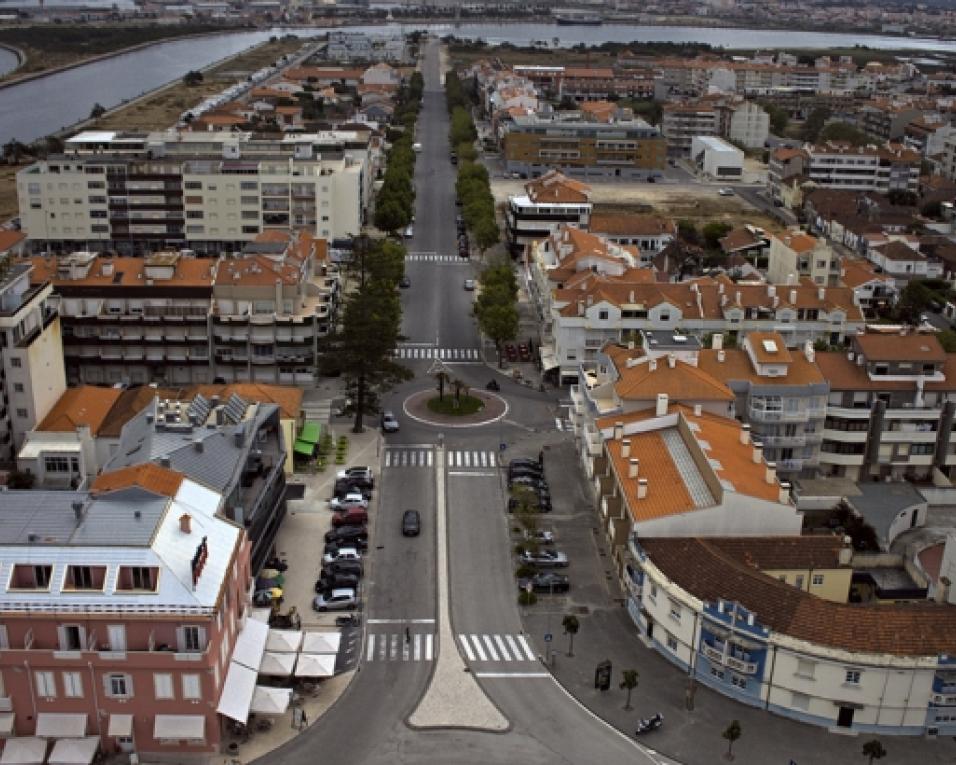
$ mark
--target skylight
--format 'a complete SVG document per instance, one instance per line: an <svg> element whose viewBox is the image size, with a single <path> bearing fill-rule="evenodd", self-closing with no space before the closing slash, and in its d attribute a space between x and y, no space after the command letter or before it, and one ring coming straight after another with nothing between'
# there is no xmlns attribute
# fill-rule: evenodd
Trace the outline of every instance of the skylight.
<svg viewBox="0 0 956 765"><path fill-rule="evenodd" d="M777 345L775 341L770 339L766 339L762 341L764 350L768 353L776 353L778 350Z"/></svg>

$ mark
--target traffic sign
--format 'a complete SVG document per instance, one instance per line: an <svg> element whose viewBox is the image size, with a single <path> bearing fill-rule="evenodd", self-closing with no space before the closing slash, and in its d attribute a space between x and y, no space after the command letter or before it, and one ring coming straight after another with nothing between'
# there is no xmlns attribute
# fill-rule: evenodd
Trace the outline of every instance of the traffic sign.
<svg viewBox="0 0 956 765"><path fill-rule="evenodd" d="M544 638L544 642L548 643L552 642L553 637L552 633L545 633Z"/></svg>

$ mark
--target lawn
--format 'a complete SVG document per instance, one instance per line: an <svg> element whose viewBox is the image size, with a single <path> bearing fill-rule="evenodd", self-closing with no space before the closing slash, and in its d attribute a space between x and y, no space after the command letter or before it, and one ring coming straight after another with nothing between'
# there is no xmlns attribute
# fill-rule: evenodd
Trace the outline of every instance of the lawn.
<svg viewBox="0 0 956 765"><path fill-rule="evenodd" d="M466 394L460 396L457 403L454 396L449 394L440 399L436 396L429 400L427 405L430 411L439 414L455 416L466 416L479 412L484 406L484 402L480 399Z"/></svg>

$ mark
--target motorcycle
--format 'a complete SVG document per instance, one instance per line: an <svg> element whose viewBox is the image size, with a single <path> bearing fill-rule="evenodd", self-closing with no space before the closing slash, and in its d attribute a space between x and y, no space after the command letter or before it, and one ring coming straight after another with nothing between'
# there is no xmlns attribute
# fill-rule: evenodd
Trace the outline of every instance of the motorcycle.
<svg viewBox="0 0 956 765"><path fill-rule="evenodd" d="M348 615L338 616L335 621L336 626L341 627L356 627L359 623L359 617L353 613Z"/></svg>
<svg viewBox="0 0 956 765"><path fill-rule="evenodd" d="M486 386L487 389L491 391L499 391L500 389L499 383L496 380L492 379Z"/></svg>
<svg viewBox="0 0 956 765"><path fill-rule="evenodd" d="M288 563L284 560L276 556L271 558L265 562L264 567L266 569L272 569L281 573L286 571L288 568Z"/></svg>
<svg viewBox="0 0 956 765"><path fill-rule="evenodd" d="M663 716L659 713L657 713L651 717L639 720L638 726L634 735L639 736L651 732L660 728L663 722Z"/></svg>

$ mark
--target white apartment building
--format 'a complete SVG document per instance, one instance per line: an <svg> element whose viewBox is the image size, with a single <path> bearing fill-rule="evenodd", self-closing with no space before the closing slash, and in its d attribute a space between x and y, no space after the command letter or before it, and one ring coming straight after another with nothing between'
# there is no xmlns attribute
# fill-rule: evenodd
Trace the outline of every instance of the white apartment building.
<svg viewBox="0 0 956 765"><path fill-rule="evenodd" d="M661 130L667 142L668 155L674 157L686 157L690 155L693 138L701 136L716 136L720 134L720 116L717 106L711 102L701 102L699 103L674 103L665 105L662 114Z"/></svg>
<svg viewBox="0 0 956 765"><path fill-rule="evenodd" d="M514 254L522 253L525 247L535 241L549 236L565 223L583 229L588 229L592 207L590 200L591 187L586 183L568 178L555 169L525 184L525 194L509 196L506 212L506 232L509 246Z"/></svg>
<svg viewBox="0 0 956 765"><path fill-rule="evenodd" d="M86 131L66 141L65 152L34 163L18 173L17 187L22 223L34 250L110 249L125 254L184 247L203 252L238 250L266 230L290 232L303 227L328 240L359 234L371 192L369 134L363 131L340 136L295 134L261 140L248 133L218 132L170 132L149 133Z"/></svg>
<svg viewBox="0 0 956 765"><path fill-rule="evenodd" d="M744 153L735 146L715 136L693 136L691 143L691 158L697 171L705 178L721 181L738 181L742 179L744 160Z"/></svg>
<svg viewBox="0 0 956 765"><path fill-rule="evenodd" d="M737 145L749 148L763 148L769 134L769 114L756 103L745 101L734 106L731 113L725 137Z"/></svg>
<svg viewBox="0 0 956 765"><path fill-rule="evenodd" d="M839 283L841 272L841 258L825 240L803 233L798 230L793 230L779 235L775 234L771 236L767 275L770 282L781 284L797 283L800 279L809 278L817 285L826 286L834 286Z"/></svg>
<svg viewBox="0 0 956 765"><path fill-rule="evenodd" d="M28 262L14 262L8 258L0 262L0 463L11 464L24 441L25 434L44 418L66 388L59 314L52 296L52 285L46 280L30 281L34 270Z"/></svg>
<svg viewBox="0 0 956 765"><path fill-rule="evenodd" d="M921 158L918 153L897 145L856 147L845 144L829 143L825 145L806 145L804 149L807 158L804 173L818 187L886 193L893 190L917 192L919 187L919 178Z"/></svg>

